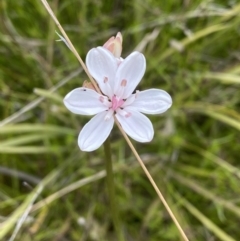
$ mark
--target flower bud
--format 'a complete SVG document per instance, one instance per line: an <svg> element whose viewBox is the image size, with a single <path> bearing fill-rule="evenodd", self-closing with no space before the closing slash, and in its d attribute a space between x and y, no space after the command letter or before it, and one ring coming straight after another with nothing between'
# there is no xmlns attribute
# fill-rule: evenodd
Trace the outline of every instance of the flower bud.
<svg viewBox="0 0 240 241"><path fill-rule="evenodd" d="M82 88L83 87L84 87L88 89L92 89L92 90L96 91L96 90L93 84L90 82L86 80L83 82Z"/></svg>
<svg viewBox="0 0 240 241"><path fill-rule="evenodd" d="M113 35L103 46L105 48L109 50L116 58L120 58L122 50L122 40L123 42L122 36L120 32L118 32L115 38Z"/></svg>

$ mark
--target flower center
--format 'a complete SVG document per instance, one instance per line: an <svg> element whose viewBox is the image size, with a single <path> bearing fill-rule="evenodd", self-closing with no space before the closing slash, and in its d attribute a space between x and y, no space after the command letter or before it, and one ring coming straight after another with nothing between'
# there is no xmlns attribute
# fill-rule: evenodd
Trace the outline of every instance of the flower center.
<svg viewBox="0 0 240 241"><path fill-rule="evenodd" d="M112 98L112 104L111 108L115 111L116 110L120 107L121 107L121 106L124 102L124 100L122 99L120 99L114 95Z"/></svg>

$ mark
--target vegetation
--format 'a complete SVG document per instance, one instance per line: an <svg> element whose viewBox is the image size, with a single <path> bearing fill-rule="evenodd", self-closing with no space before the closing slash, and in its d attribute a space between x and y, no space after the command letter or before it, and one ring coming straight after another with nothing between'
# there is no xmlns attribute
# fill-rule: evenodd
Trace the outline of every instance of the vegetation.
<svg viewBox="0 0 240 241"><path fill-rule="evenodd" d="M173 107L161 116L149 116L154 125L155 133L152 143L144 144L133 142L137 150L190 240L209 241L217 240L226 241L240 240L239 224L240 220L240 201L239 197L240 173L239 165L240 121L240 94L239 90L240 78L240 3L236 0L206 0L160 1L156 0L110 1L87 0L83 1L65 1L51 0L50 4L81 57L85 59L86 53L93 47L100 46L119 31L123 34L123 58L134 50L143 52L147 60L147 71L138 89L158 88L166 90L173 97ZM40 1L22 0L1 0L0 5L0 184L0 240L33 241L51 240L58 241L74 240L91 241L115 240L104 176L104 147L90 153L81 152L77 145L78 133L89 118L72 114L66 109L62 102L63 97L72 89L81 86L87 77L75 57L62 42L55 42L58 38L55 32L57 28ZM116 126L111 134L116 188L121 220L126 240L176 241L181 239L178 231Z"/></svg>

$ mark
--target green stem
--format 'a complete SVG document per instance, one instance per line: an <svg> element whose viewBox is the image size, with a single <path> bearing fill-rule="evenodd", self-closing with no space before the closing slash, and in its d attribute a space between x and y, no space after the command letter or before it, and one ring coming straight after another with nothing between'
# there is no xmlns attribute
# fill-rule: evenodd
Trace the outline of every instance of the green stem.
<svg viewBox="0 0 240 241"><path fill-rule="evenodd" d="M104 144L105 158L106 177L106 181L108 192L110 202L110 206L113 222L114 228L116 232L118 239L118 241L124 241L124 238L123 233L120 226L119 218L118 214L119 214L118 210L118 206L116 202L115 190L114 181L113 170L112 165L111 150L110 141L108 137Z"/></svg>

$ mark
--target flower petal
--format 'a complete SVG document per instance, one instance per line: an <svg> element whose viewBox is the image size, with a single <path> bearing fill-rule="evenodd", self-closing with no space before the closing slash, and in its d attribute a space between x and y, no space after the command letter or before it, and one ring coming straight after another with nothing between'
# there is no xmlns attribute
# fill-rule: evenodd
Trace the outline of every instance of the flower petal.
<svg viewBox="0 0 240 241"><path fill-rule="evenodd" d="M110 96L108 97L112 97L112 93L109 93L109 89L107 85L108 83L113 91L114 83L114 81L118 65L117 60L113 55L113 54L106 49L102 47L96 47L98 48L94 48L89 51L86 57L86 64L88 69L90 73L98 83L100 88L104 94Z"/></svg>
<svg viewBox="0 0 240 241"><path fill-rule="evenodd" d="M87 88L81 87L83 88L77 88L68 93L64 99L64 103L67 108L67 109L76 114L89 115L94 115L98 113L102 112L108 109L108 107L101 102L99 98L104 97L95 91Z"/></svg>
<svg viewBox="0 0 240 241"><path fill-rule="evenodd" d="M130 110L128 108L124 108L124 112L125 111L131 114L130 115L124 116L118 113L116 113L116 117L120 123L125 132L132 138L139 142L149 142L152 140L154 133L153 127L151 121L144 115L139 112Z"/></svg>
<svg viewBox="0 0 240 241"><path fill-rule="evenodd" d="M123 61L119 66L116 75L115 83L114 88L114 94L123 99L125 99L129 97L139 83L143 76L146 68L146 61L144 55L138 52L134 52L131 54L125 59Z"/></svg>
<svg viewBox="0 0 240 241"><path fill-rule="evenodd" d="M136 94L136 98L133 103L131 103L128 107L132 109L133 110L141 112L147 114L160 114L164 112L169 108L171 107L172 103L172 99L170 95L166 92L162 90L156 89L148 89L150 90L142 91Z"/></svg>
<svg viewBox="0 0 240 241"><path fill-rule="evenodd" d="M107 138L109 135L113 127L114 121L114 119L112 115L109 119L105 120L105 117L107 113L105 110L104 112L100 113L95 116L84 126L79 135L78 140L78 144L81 150L84 151L91 151L95 150L100 147Z"/></svg>

